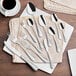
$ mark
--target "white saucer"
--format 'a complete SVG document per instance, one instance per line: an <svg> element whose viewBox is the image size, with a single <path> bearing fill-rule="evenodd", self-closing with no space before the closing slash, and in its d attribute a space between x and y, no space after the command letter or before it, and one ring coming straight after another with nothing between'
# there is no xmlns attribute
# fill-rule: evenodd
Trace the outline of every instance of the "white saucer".
<svg viewBox="0 0 76 76"><path fill-rule="evenodd" d="M20 10L21 6L20 2L17 0L16 1L16 5L13 9L9 10L3 8L2 6L2 9L0 4L0 12L5 16L13 16L17 14Z"/></svg>

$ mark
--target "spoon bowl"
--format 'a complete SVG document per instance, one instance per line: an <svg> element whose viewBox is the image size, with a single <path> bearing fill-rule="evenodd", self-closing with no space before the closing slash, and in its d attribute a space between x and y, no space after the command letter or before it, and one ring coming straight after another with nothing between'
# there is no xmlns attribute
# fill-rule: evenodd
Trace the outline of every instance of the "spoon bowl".
<svg viewBox="0 0 76 76"><path fill-rule="evenodd" d="M32 15L36 12L36 8L33 3L29 2L27 5L27 12L31 15Z"/></svg>

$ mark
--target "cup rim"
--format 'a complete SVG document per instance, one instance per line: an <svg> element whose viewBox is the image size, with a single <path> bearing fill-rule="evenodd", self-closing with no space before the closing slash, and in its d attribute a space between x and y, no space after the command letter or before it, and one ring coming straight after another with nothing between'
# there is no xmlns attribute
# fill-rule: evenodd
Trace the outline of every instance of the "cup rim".
<svg viewBox="0 0 76 76"><path fill-rule="evenodd" d="M19 11L21 7L21 5L19 0L16 0L16 4L14 8L9 10L4 8L0 5L1 7L0 12L5 16L13 16L17 14ZM8 11L6 12L9 14L5 15L5 11ZM0 0L2 1L4 0ZM0 4L1 4L1 3L0 2ZM2 9L2 10L1 11L1 9Z"/></svg>
<svg viewBox="0 0 76 76"><path fill-rule="evenodd" d="M0 1L1 7L2 9L7 10L9 9L4 8L2 2L3 4L3 0ZM13 10L14 9L16 5L11 9L8 10ZM15 0L16 2L17 4L17 0Z"/></svg>

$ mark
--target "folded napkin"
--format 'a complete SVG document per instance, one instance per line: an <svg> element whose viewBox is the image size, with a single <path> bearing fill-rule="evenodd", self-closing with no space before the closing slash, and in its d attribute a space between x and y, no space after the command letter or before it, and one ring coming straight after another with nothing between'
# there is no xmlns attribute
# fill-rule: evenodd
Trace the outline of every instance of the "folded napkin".
<svg viewBox="0 0 76 76"><path fill-rule="evenodd" d="M75 0L70 1L72 0L68 1L69 0L44 0L44 8L49 10L52 11L64 13L71 14L76 14L76 9ZM74 7L73 5L74 3Z"/></svg>
<svg viewBox="0 0 76 76"><path fill-rule="evenodd" d="M34 38L35 34L34 33L36 33L36 29L34 28L36 28L35 25L32 27L35 31L35 32L32 31L31 27L26 24L25 25L25 29L22 25L21 27L19 23L23 22L24 20L24 22L28 20L27 19L30 17L25 17L21 18L17 18L13 19L9 22L12 22L10 24L12 23L12 26L13 27L15 28L12 28L13 29L9 31L11 31L10 34L11 38L9 39L13 40L16 39L17 36L18 38L22 37L22 41L21 42L22 46L24 46L24 49L25 47L25 45L28 45L27 41L26 43L27 39L24 44L23 36L24 38L27 34L27 37L32 43L33 44L37 47L43 56L46 57L47 60L47 55L43 45L43 41L46 37L45 36L45 32L43 31L43 27L38 24L37 24L39 27L42 33L42 37L37 36L37 37L42 48L43 49L39 49L38 43L35 43L33 42L28 34L28 31L27 33L26 29L31 31L29 31L30 33L30 35L31 33ZM63 41L58 39L57 34L57 32L55 37L57 44L58 46L59 44L60 52L57 52L56 47L54 43L53 37L49 34L48 30L50 26L53 27L53 25L55 29L55 25L54 22L53 22L49 19L51 18L46 17L46 19L47 21L51 21L51 23L52 24L48 23L50 24L47 23L46 27L45 25L45 29L47 32L50 43L51 41L51 46L49 47L48 48L50 55L52 58L52 62L61 62L62 60L63 59L59 56L61 56L63 52L62 51L63 45ZM27 47L31 47L29 48L35 51L38 49L34 49L33 46L29 46ZM34 19L38 21L38 17L34 17L36 18ZM37 60L36 62L40 62L41 61L38 61L38 57L37 59L34 60ZM18 48L16 47L18 46L13 46L16 44L12 45L15 49L15 47ZM24 50L27 51L28 51L28 49L26 49ZM34 39L36 40L36 36ZM16 29L17 27L19 29ZM32 55L34 54L32 53L31 53ZM10 26L11 26L11 25L8 25ZM16 26L16 28L14 27ZM36 58L36 56L34 57ZM55 30L56 32L56 29Z"/></svg>
<svg viewBox="0 0 76 76"><path fill-rule="evenodd" d="M76 10L76 0L51 0L49 1L53 1L62 5L66 7L68 7Z"/></svg>

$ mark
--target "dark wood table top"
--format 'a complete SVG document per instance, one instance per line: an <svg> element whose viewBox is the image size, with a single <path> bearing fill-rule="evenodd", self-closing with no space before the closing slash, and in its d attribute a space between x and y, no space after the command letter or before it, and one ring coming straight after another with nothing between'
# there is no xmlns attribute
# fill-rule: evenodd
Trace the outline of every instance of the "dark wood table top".
<svg viewBox="0 0 76 76"><path fill-rule="evenodd" d="M39 8L49 13L53 13L49 11L48 11L43 8L43 0L22 0L20 1L21 3L21 9L20 11L16 16L12 17L4 17L1 13L0 16L0 76L71 76L71 73L68 59L67 52L68 49L71 49L76 47L76 16L74 15L70 15L58 13L56 13L59 17L60 18L65 21L72 25L72 27L73 25L75 29L74 30L71 38L68 44L68 46L67 46L63 55L63 60L61 64L58 64L56 68L52 74L50 75L41 71L34 72L32 69L31 70L29 66L26 65L28 64L16 64L12 63L12 57L6 53L5 52L4 53L2 49L4 45L3 43L5 39L6 41L7 37L7 33L9 30L8 24L10 19L14 18L15 17L19 17L26 6L27 2L31 1L32 2Z"/></svg>

